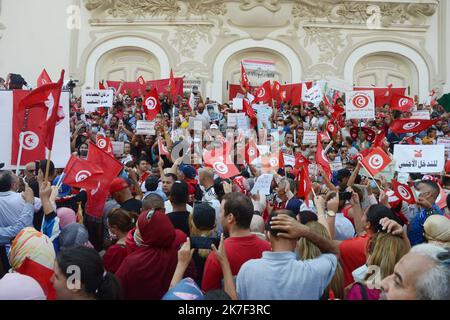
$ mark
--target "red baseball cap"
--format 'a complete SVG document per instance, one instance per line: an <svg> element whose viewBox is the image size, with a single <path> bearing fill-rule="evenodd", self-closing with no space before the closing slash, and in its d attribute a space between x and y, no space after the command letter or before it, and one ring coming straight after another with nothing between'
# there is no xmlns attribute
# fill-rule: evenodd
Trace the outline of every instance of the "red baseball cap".
<svg viewBox="0 0 450 320"><path fill-rule="evenodd" d="M110 194L121 191L129 187L128 183L122 178L116 177L113 181L110 186Z"/></svg>

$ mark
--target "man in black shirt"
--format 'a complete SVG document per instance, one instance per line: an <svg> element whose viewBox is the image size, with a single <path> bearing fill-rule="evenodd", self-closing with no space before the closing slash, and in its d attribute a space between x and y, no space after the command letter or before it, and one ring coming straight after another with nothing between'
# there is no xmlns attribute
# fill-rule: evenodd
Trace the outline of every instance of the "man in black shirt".
<svg viewBox="0 0 450 320"><path fill-rule="evenodd" d="M173 211L168 213L168 216L172 223L175 228L180 230L184 232L188 236L190 235L189 220L189 213L186 207L188 200L188 186L186 182L182 181L176 181L172 186L170 194L169 199L173 207Z"/></svg>
<svg viewBox="0 0 450 320"><path fill-rule="evenodd" d="M110 187L110 192L112 196L121 207L122 209L140 214L142 206L142 202L133 198L129 185L125 179L117 177L113 181Z"/></svg>

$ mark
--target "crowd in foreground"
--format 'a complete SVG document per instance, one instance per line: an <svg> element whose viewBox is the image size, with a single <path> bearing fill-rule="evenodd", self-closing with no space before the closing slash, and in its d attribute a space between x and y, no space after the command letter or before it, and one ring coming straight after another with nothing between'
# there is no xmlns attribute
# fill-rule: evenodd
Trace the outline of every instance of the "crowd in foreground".
<svg viewBox="0 0 450 320"><path fill-rule="evenodd" d="M227 116L235 111L226 103L218 105L219 117L211 121L211 113L207 106L213 102L199 96L193 109L183 98L174 104L167 96L161 95L162 112L156 117L155 135L136 135L136 122L145 118L143 97L117 93L113 108L85 114L80 99L72 99L70 119L72 137L71 146L74 156L87 160L90 142L96 144L99 136L124 143L124 153L115 157L123 164L123 170L111 183L102 217L93 216L86 208L89 192L60 183L62 171L49 164L49 183L44 179L47 161L29 163L19 177L7 170L0 172L0 299L139 299L194 300L213 299L258 300L336 299L359 300L397 299L450 300L450 196L442 202L442 189L448 194L450 183L450 160L446 161L445 171L432 174L409 174L408 179L418 199L413 205L399 199L392 190L391 181L382 175L374 180L363 174L357 155L372 146L374 140L363 131L355 139L350 129L361 124L351 120L343 121L337 132L326 133L333 118L325 103L292 105L288 101L273 109L267 136L274 132L280 133L279 148L284 155L302 156L310 162L309 172L313 190L306 195L299 195L298 167L287 165L277 168L250 163L236 164L240 173L231 179L221 179L215 170L199 163L198 158L184 154L160 154L161 144L173 151L180 142L193 147L197 140L188 118L201 119L202 148L210 150L221 146L231 134L236 139L240 134L239 130L227 127ZM395 144L436 144L439 137L450 137L450 116L441 105L416 105L417 110L429 110L431 118L439 118L435 125L422 132L404 135L391 132L388 126L397 118L409 118L410 114L391 110L389 105L377 106L375 119L365 121L364 126L385 137L377 143L391 156ZM323 134L319 141L332 168L332 175L328 176L315 160L317 145L302 144L305 129ZM262 173L273 173L269 195L253 194L251 190ZM343 108L343 99L334 101Z"/></svg>

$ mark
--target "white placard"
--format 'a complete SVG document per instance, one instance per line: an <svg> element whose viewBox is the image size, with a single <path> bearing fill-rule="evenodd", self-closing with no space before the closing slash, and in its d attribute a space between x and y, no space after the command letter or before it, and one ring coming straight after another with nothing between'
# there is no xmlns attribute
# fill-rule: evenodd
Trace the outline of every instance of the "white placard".
<svg viewBox="0 0 450 320"><path fill-rule="evenodd" d="M355 119L375 119L375 106L374 91L350 91L345 93L346 97L346 104L345 108L346 112L346 120Z"/></svg>
<svg viewBox="0 0 450 320"><path fill-rule="evenodd" d="M430 114L431 113L427 110L423 110L419 111L416 111L412 112L410 119L418 119L429 120L431 119Z"/></svg>
<svg viewBox="0 0 450 320"><path fill-rule="evenodd" d="M251 191L252 194L257 194L259 190L260 195L270 195L270 189L273 178L273 174L262 174L262 175L258 177Z"/></svg>
<svg viewBox="0 0 450 320"><path fill-rule="evenodd" d="M124 142L122 141L111 141L111 145L113 150L114 155L120 157L123 155L124 151Z"/></svg>
<svg viewBox="0 0 450 320"><path fill-rule="evenodd" d="M257 145L258 150L261 156L262 155L266 155L270 153L270 145Z"/></svg>
<svg viewBox="0 0 450 320"><path fill-rule="evenodd" d="M272 113L272 108L268 107L268 105L266 104L263 104L259 105L252 105L253 108L257 110L257 115L258 129L271 129L272 127L271 117Z"/></svg>
<svg viewBox="0 0 450 320"><path fill-rule="evenodd" d="M333 161L335 162L330 162L330 164L332 171L337 171L343 169L343 165L341 161Z"/></svg>
<svg viewBox="0 0 450 320"><path fill-rule="evenodd" d="M153 121L138 120L136 124L136 134L139 135L154 135L156 134L155 129L155 122Z"/></svg>
<svg viewBox="0 0 450 320"><path fill-rule="evenodd" d="M398 173L397 177L397 181L400 183L404 184L408 184L407 183L409 179L409 173Z"/></svg>
<svg viewBox="0 0 450 320"><path fill-rule="evenodd" d="M201 131L203 130L203 118L202 118L198 116L196 117L190 117L189 120L189 128L190 130Z"/></svg>
<svg viewBox="0 0 450 320"><path fill-rule="evenodd" d="M314 85L316 86L311 87L311 89L307 90L306 91L304 95L303 101L311 102L315 104L316 105L320 103L322 101L323 97L323 93L320 85L318 84Z"/></svg>
<svg viewBox="0 0 450 320"><path fill-rule="evenodd" d="M284 162L285 166L292 166L294 169L295 165L295 156L286 154L283 154Z"/></svg>
<svg viewBox="0 0 450 320"><path fill-rule="evenodd" d="M445 161L445 147L442 145L394 145L394 159L396 162L396 169L398 172L419 173L439 173L444 169Z"/></svg>
<svg viewBox="0 0 450 320"><path fill-rule="evenodd" d="M437 145L443 145L445 146L445 150L448 152L450 152L450 138L438 138L437 141Z"/></svg>
<svg viewBox="0 0 450 320"><path fill-rule="evenodd" d="M243 99L241 98L234 98L233 101L233 109L236 110L243 110Z"/></svg>
<svg viewBox="0 0 450 320"><path fill-rule="evenodd" d="M245 113L228 113L227 118L227 126L230 127L234 127L245 130L249 128L248 123L247 117Z"/></svg>
<svg viewBox="0 0 450 320"><path fill-rule="evenodd" d="M307 145L316 145L317 143L317 131L304 131L303 133L303 137L302 144Z"/></svg>
<svg viewBox="0 0 450 320"><path fill-rule="evenodd" d="M114 92L111 90L82 90L82 106L86 113L91 112L95 112L97 108L102 107L112 107L114 95Z"/></svg>

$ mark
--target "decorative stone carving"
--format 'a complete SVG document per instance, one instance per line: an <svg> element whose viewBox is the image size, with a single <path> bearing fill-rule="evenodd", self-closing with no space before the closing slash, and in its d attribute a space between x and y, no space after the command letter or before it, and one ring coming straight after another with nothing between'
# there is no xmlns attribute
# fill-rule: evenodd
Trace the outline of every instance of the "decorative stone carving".
<svg viewBox="0 0 450 320"><path fill-rule="evenodd" d="M204 41L212 42L212 38L210 34L211 26L197 25L193 25L189 26L180 26L176 27L175 38L170 40L171 44L177 48L179 53L184 56L193 59L195 51L197 48L199 42L203 40Z"/></svg>
<svg viewBox="0 0 450 320"><path fill-rule="evenodd" d="M344 39L342 35L340 30L336 29L328 28L322 28L304 27L306 34L304 41L304 46L306 47L313 43L315 43L320 51L319 62L327 62L332 61L344 46Z"/></svg>
<svg viewBox="0 0 450 320"><path fill-rule="evenodd" d="M409 2L405 3L385 2L376 1L372 2L333 0L315 1L317 0L298 0L292 10L292 15L297 18L303 19L310 22L326 22L340 24L366 24L368 20L375 12L368 10L369 6L376 5L379 9L379 13L381 17L382 26L386 27L395 24L404 24L408 22L411 25L425 25L427 18L433 15L436 11L438 5L438 1L423 1L420 3Z"/></svg>
<svg viewBox="0 0 450 320"><path fill-rule="evenodd" d="M186 0L182 1L176 0L85 0L85 6L88 11L101 10L116 18L119 17L136 18L149 16L153 17L160 16L171 19L181 15L185 16L194 15L198 16L209 15L224 15L226 12L225 0Z"/></svg>
<svg viewBox="0 0 450 320"><path fill-rule="evenodd" d="M280 10L281 9L281 5L280 0L244 0L242 4L241 4L239 8L244 11L247 11L252 9L258 6L262 6L268 10L272 12L276 12Z"/></svg>

